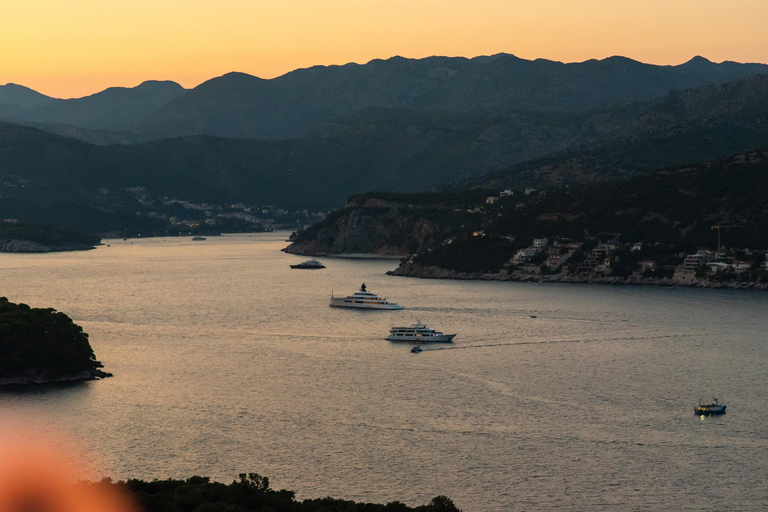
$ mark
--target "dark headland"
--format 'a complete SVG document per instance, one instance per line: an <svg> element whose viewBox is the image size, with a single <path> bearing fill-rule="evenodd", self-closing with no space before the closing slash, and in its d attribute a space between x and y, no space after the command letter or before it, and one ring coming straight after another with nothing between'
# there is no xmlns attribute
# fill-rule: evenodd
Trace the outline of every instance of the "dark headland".
<svg viewBox="0 0 768 512"><path fill-rule="evenodd" d="M476 186L418 194L369 193L351 197L344 208L333 212L324 220L299 232L285 252L312 255L359 253L402 256L401 264L391 275L426 278L649 285L725 288L768 289L768 225L764 213L768 204L763 193L768 167L768 148L764 147L731 156L663 169L599 183L575 183L567 187L521 188L506 176L492 177ZM553 168L549 161L541 167Z"/></svg>
<svg viewBox="0 0 768 512"><path fill-rule="evenodd" d="M10 303L6 297L0 297L0 380L0 385L45 384L50 383L94 380L112 375L100 369L104 366L96 359L88 339L88 335L65 314L50 308L32 308L25 304Z"/></svg>

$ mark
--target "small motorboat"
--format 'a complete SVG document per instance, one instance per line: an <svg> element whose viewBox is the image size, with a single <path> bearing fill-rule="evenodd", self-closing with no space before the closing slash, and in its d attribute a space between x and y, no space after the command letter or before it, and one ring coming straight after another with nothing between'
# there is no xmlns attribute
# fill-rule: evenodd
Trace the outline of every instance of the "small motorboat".
<svg viewBox="0 0 768 512"><path fill-rule="evenodd" d="M192 241L203 241L207 240L207 238L202 236L196 236L192 238Z"/></svg>
<svg viewBox="0 0 768 512"><path fill-rule="evenodd" d="M693 408L696 415L716 415L725 414L726 410L726 405L719 403L718 398L713 398L713 401L710 403L702 403L701 398L699 401L699 405Z"/></svg>
<svg viewBox="0 0 768 512"><path fill-rule="evenodd" d="M423 349L419 346L414 346L411 350L410 352L413 353L419 353L423 351Z"/></svg>

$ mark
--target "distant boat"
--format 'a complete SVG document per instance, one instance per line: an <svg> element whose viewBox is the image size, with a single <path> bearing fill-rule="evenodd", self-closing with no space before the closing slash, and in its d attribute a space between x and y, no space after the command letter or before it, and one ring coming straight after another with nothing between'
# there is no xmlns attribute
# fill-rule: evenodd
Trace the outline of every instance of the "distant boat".
<svg viewBox="0 0 768 512"><path fill-rule="evenodd" d="M315 259L311 259L298 264L290 265L291 268L296 269L321 269L326 268L322 263Z"/></svg>
<svg viewBox="0 0 768 512"><path fill-rule="evenodd" d="M719 403L717 398L713 398L713 402L709 403L702 403L701 398L699 401L699 405L693 408L696 415L718 415L725 414L726 410L726 405Z"/></svg>
<svg viewBox="0 0 768 512"><path fill-rule="evenodd" d="M400 310L405 308L397 304L389 302L386 298L381 297L374 293L367 291L365 283L363 283L359 291L347 296L343 298L338 298L334 297L332 292L330 303L330 307L338 307L364 309L385 310Z"/></svg>
<svg viewBox="0 0 768 512"><path fill-rule="evenodd" d="M200 236L196 236L192 238L192 241L204 241L208 239L205 237Z"/></svg>
<svg viewBox="0 0 768 512"><path fill-rule="evenodd" d="M420 346L416 346L412 348L410 352L413 353L419 353L423 351L423 350Z"/></svg>

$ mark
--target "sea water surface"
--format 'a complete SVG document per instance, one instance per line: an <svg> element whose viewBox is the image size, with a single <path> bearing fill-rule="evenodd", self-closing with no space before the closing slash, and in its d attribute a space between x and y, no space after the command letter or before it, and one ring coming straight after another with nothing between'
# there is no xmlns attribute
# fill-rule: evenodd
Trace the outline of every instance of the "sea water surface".
<svg viewBox="0 0 768 512"><path fill-rule="evenodd" d="M299 498L331 496L355 500L422 504L438 494L449 495L464 512L525 510L766 510L768 491L768 293L639 287L424 280L385 276L397 261L324 259L326 270L291 270L288 265L306 259L283 253L285 233L212 237L201 243L185 238L113 240L93 251L36 255L0 254L0 294L15 302L61 310L86 329L97 356L115 376L98 382L0 391L0 413L33 412L100 460L87 469L92 477L159 479L205 475L229 483L240 471L269 475L273 487L297 490ZM454 344L428 347L421 354L410 354L411 345L384 341L390 327L420 320L441 331L458 333ZM364 281L371 290L407 307L401 311L364 312L327 307L329 295L354 293ZM729 407L726 416L699 418L692 411L699 399L720 396Z"/></svg>

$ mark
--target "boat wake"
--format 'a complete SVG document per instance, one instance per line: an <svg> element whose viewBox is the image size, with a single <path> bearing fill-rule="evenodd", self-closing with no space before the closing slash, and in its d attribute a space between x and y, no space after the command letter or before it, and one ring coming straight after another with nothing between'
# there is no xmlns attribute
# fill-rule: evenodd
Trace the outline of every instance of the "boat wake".
<svg viewBox="0 0 768 512"><path fill-rule="evenodd" d="M465 345L456 345L444 347L431 347L424 350L424 352L447 350L455 350L475 348L485 348L507 346L530 345L565 344L566 343L599 342L644 340L653 339L663 339L687 337L691 337L695 335L679 334L681 335L640 336L630 337L609 338L589 340L554 340L532 341L518 341L494 343L489 343Z"/></svg>

